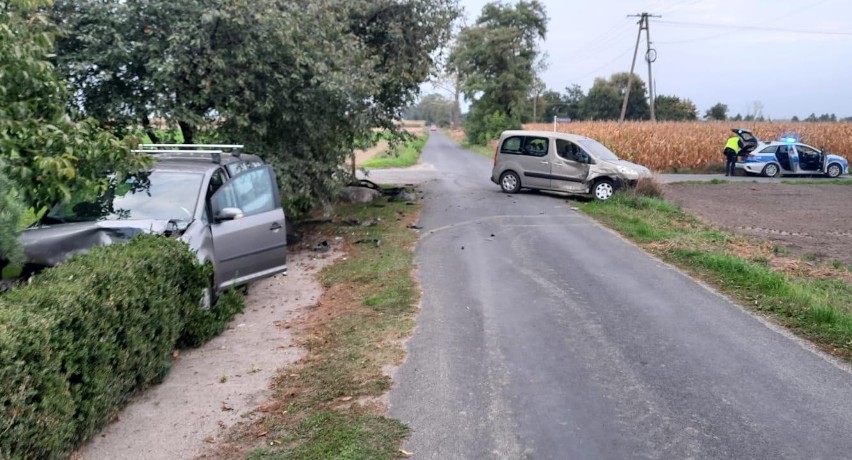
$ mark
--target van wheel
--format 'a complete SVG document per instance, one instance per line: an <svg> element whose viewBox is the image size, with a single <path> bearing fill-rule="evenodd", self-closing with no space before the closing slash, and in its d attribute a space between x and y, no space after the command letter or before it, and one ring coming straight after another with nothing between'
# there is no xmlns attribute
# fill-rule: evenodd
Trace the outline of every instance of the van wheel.
<svg viewBox="0 0 852 460"><path fill-rule="evenodd" d="M835 163L833 163L828 166L827 170L826 175L831 178L836 178L840 176L842 172L842 169L839 164Z"/></svg>
<svg viewBox="0 0 852 460"><path fill-rule="evenodd" d="M597 200L604 201L609 199L614 193L615 189L612 181L608 179L601 179L595 183L592 189L592 193L593 197Z"/></svg>
<svg viewBox="0 0 852 460"><path fill-rule="evenodd" d="M762 172L762 175L766 177L778 177L780 171L779 167L775 164L774 163L770 163L765 166Z"/></svg>
<svg viewBox="0 0 852 460"><path fill-rule="evenodd" d="M502 191L506 193L515 193L520 190L521 186L521 182L519 176L515 172L511 171L507 171L502 174L500 178L500 183Z"/></svg>
<svg viewBox="0 0 852 460"><path fill-rule="evenodd" d="M199 303L201 309L209 311L215 307L218 297L216 291L214 287L214 281L212 276L208 282L208 286L202 289L201 296Z"/></svg>

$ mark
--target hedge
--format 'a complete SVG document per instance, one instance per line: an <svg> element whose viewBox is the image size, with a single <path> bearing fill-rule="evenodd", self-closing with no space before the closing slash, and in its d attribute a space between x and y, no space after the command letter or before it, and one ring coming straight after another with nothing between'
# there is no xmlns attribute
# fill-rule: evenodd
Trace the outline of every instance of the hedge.
<svg viewBox="0 0 852 460"><path fill-rule="evenodd" d="M179 342L199 343L220 330L226 319L220 312L200 310L200 294L209 276L209 266L201 267L185 244L165 237L141 236L126 244L99 247L34 277L31 282L0 297L0 458L65 458L113 417L135 392L162 379L169 369L172 351Z"/></svg>

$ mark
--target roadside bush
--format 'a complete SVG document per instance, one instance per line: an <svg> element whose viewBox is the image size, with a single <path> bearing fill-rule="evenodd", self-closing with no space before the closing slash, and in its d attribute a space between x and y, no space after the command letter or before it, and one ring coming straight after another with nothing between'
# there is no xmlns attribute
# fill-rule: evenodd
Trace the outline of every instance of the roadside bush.
<svg viewBox="0 0 852 460"><path fill-rule="evenodd" d="M5 163L0 157L0 268L2 268L6 260L16 265L22 263L24 259L23 251L19 241L19 228L25 209L15 191L12 183L6 176L4 171Z"/></svg>
<svg viewBox="0 0 852 460"><path fill-rule="evenodd" d="M634 187L628 191L635 196L655 198L662 198L664 193L662 183L655 177L648 178L643 178L639 179Z"/></svg>
<svg viewBox="0 0 852 460"><path fill-rule="evenodd" d="M140 236L125 244L94 248L88 255L76 257L35 277L31 282L0 297L0 458L63 458L112 418L133 393L163 378L171 363L171 352L187 328L187 320L199 317L199 298L210 268L199 266L193 253L181 242L161 237Z"/></svg>
<svg viewBox="0 0 852 460"><path fill-rule="evenodd" d="M487 145L491 141L499 138L503 131L513 129L520 129L521 125L519 121L511 118L507 114L495 111L489 114L482 113L482 110L473 110L464 123L464 127L468 140L471 144L482 145Z"/></svg>

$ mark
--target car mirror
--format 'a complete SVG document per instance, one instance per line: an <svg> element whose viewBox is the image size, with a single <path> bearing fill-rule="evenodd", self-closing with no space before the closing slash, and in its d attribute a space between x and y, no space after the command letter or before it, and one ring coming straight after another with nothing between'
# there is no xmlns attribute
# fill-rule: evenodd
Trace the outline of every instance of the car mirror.
<svg viewBox="0 0 852 460"><path fill-rule="evenodd" d="M232 207L227 207L222 209L216 214L215 218L217 222L236 220L240 219L244 217L243 211L241 209Z"/></svg>

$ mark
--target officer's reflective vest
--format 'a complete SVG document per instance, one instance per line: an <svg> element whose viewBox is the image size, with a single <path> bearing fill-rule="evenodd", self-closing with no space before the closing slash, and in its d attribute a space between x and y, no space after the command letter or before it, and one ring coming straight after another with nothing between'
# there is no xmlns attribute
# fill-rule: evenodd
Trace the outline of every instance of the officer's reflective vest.
<svg viewBox="0 0 852 460"><path fill-rule="evenodd" d="M733 150L735 152L739 152L740 148L739 147L739 137L730 137L727 141L725 147L726 149L729 148Z"/></svg>

